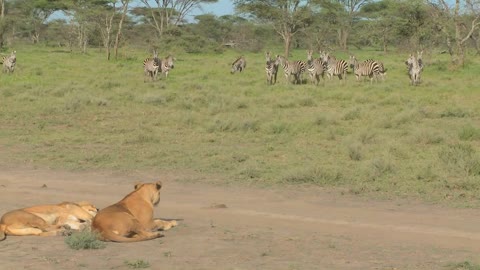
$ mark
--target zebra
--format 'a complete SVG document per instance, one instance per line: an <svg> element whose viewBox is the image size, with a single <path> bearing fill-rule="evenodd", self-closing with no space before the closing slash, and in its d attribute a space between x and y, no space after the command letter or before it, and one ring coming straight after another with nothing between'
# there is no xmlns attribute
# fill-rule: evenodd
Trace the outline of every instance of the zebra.
<svg viewBox="0 0 480 270"><path fill-rule="evenodd" d="M320 75L323 79L327 68L326 67L326 63L325 63L319 58L313 59L313 51L311 50L307 50L307 69L309 73L310 77L312 83L318 84L320 80Z"/></svg>
<svg viewBox="0 0 480 270"><path fill-rule="evenodd" d="M387 74L387 70L384 65L383 62L372 59L368 59L363 62L376 62L379 68L379 74L383 82L385 79Z"/></svg>
<svg viewBox="0 0 480 270"><path fill-rule="evenodd" d="M344 78L346 82L347 77L348 67L348 63L344 60L341 59L337 60L333 55L332 57L329 53L323 52L321 52L321 58L324 63L326 63L327 68L326 72L329 79L330 79L334 76L338 76L340 80Z"/></svg>
<svg viewBox="0 0 480 270"><path fill-rule="evenodd" d="M160 62L160 59L158 58L158 54L156 50L154 50L153 53L153 57L151 58L146 58L143 62L145 77L150 76L153 82L154 81L155 81L157 76ZM146 81L144 77L144 82Z"/></svg>
<svg viewBox="0 0 480 270"><path fill-rule="evenodd" d="M410 57L404 62L407 66L409 76L412 85L417 85L420 83L420 79L421 71L422 73L424 67L422 57L423 51L421 52L417 52L417 56L413 55L415 54L410 54Z"/></svg>
<svg viewBox="0 0 480 270"><path fill-rule="evenodd" d="M378 65L379 69L379 73L382 78L383 82L386 78L387 72L387 70L384 65L383 62L377 61L376 62ZM368 59L370 60L366 60L368 61L372 60L373 61L372 59Z"/></svg>
<svg viewBox="0 0 480 270"><path fill-rule="evenodd" d="M16 63L16 51L12 51L12 53L8 56L4 56L1 61L2 61L3 67L3 72L6 73L13 73L15 69Z"/></svg>
<svg viewBox="0 0 480 270"><path fill-rule="evenodd" d="M231 65L231 74L233 74L238 71L241 72L246 68L246 58L245 60L244 56L239 56Z"/></svg>
<svg viewBox="0 0 480 270"><path fill-rule="evenodd" d="M168 56L163 59L159 59L158 63L159 69L161 73L165 74L165 78L169 77L168 76L169 71L172 69L174 69L174 60L176 60L174 56L170 54Z"/></svg>
<svg viewBox="0 0 480 270"><path fill-rule="evenodd" d="M351 55L349 60L350 64L350 66L353 70L357 80L358 82L361 76L367 76L370 78L370 82L371 84L374 78L378 81L378 76L380 76L380 71L378 63L374 60L370 59L363 62L359 63L355 56Z"/></svg>
<svg viewBox="0 0 480 270"><path fill-rule="evenodd" d="M302 84L301 75L304 71L305 72L307 65L304 61L299 60L295 61L288 61L285 57L278 55L277 54L277 59L282 66L284 70L284 72L287 82L289 82L289 79L290 75L294 75L294 83L298 84Z"/></svg>
<svg viewBox="0 0 480 270"><path fill-rule="evenodd" d="M265 68L267 77L267 84L269 84L271 85L276 83L278 70L279 65L279 61L277 58L274 60L271 59L271 55L270 52L266 52L266 64Z"/></svg>

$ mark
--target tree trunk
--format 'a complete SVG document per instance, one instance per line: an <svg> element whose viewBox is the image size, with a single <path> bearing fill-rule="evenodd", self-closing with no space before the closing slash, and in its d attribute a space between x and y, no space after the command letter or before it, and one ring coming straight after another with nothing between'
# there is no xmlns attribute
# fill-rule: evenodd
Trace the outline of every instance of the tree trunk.
<svg viewBox="0 0 480 270"><path fill-rule="evenodd" d="M456 46L455 50L454 63L458 66L464 67L464 49L461 34L462 27L462 23L460 20L459 16L460 16L459 12L460 8L460 0L456 0L455 12L454 16L455 30L455 46Z"/></svg>
<svg viewBox="0 0 480 270"><path fill-rule="evenodd" d="M387 53L387 29L384 29L383 33L382 33L383 49L384 53Z"/></svg>
<svg viewBox="0 0 480 270"><path fill-rule="evenodd" d="M348 30L347 30L343 28L339 28L338 31L338 37L339 47L343 50L348 50L347 42L348 40L348 34L349 36Z"/></svg>
<svg viewBox="0 0 480 270"><path fill-rule="evenodd" d="M286 33L283 35L284 39L285 51L284 50L285 56L285 58L289 59L289 53L291 45L292 40L292 36L291 33Z"/></svg>
<svg viewBox="0 0 480 270"><path fill-rule="evenodd" d="M119 22L119 24L116 36L114 47L114 53L116 59L118 55L118 49L121 35L123 23L124 19L125 19L128 8L129 0L124 0L126 1L122 1L123 6L123 10L121 18Z"/></svg>
<svg viewBox="0 0 480 270"><path fill-rule="evenodd" d="M5 25L5 0L0 0L0 48L3 48L4 42L4 33L6 28Z"/></svg>

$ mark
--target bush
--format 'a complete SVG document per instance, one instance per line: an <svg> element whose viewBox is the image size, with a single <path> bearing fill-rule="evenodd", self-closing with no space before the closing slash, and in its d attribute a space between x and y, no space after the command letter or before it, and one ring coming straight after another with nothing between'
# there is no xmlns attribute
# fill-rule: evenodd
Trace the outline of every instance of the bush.
<svg viewBox="0 0 480 270"><path fill-rule="evenodd" d="M142 260L138 260L130 261L127 260L124 262L129 268L136 269L146 268L150 267L150 266L149 262Z"/></svg>
<svg viewBox="0 0 480 270"><path fill-rule="evenodd" d="M101 249L106 247L105 243L99 240L98 239L98 234L94 232L87 230L82 230L84 231L75 232L69 236L68 235L65 239L65 243L71 248L76 250L85 249Z"/></svg>

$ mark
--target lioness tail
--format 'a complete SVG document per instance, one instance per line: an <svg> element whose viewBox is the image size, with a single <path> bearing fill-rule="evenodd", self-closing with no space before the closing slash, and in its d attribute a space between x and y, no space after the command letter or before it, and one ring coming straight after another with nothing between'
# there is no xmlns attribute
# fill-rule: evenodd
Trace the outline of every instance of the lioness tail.
<svg viewBox="0 0 480 270"><path fill-rule="evenodd" d="M126 237L119 235L116 234L110 231L105 231L100 234L100 239L104 241L121 242L136 242L149 240L161 237L163 237L163 235L159 233L157 234L153 234L150 236L144 236L130 237Z"/></svg>
<svg viewBox="0 0 480 270"><path fill-rule="evenodd" d="M6 225L4 224L0 224L0 241L3 241L6 237L5 233L6 227Z"/></svg>

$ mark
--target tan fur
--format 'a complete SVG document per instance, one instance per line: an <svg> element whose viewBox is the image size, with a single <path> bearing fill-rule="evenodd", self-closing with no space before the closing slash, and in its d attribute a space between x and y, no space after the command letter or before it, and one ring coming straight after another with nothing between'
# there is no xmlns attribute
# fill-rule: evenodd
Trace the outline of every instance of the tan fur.
<svg viewBox="0 0 480 270"><path fill-rule="evenodd" d="M136 184L134 191L129 194L120 201L99 211L93 220L92 225L92 230L96 230L100 235L101 240L105 241L122 242L135 242L153 239L164 236L157 230L167 230L177 225L177 221L165 221L153 218L153 207L159 203L160 199L160 190L163 184L159 181L155 183Z"/></svg>
<svg viewBox="0 0 480 270"><path fill-rule="evenodd" d="M76 203L70 202L64 202L54 205L39 205L21 209L14 210L6 213L0 218L0 241L5 239L5 235L14 235L19 236L32 235L45 236L60 235L64 233L66 229L81 230L90 224L97 211L96 207L90 203L86 202L80 202Z"/></svg>

